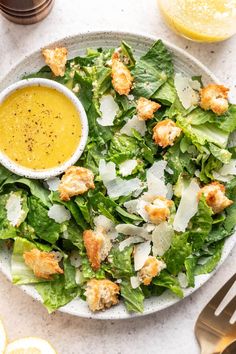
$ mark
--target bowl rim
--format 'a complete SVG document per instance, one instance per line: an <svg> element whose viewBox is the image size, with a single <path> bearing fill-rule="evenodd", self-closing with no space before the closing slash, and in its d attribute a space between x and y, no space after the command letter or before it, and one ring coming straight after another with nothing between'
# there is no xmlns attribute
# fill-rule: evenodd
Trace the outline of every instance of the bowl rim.
<svg viewBox="0 0 236 354"><path fill-rule="evenodd" d="M72 156L68 159L62 164L58 166L42 170L38 169L33 169L22 166L16 163L5 154L0 150L0 163L9 170L15 174L29 178L36 179L46 179L57 176L64 172L68 168L74 164L79 159L83 152L86 145L87 140L88 136L88 122L86 113L82 104L76 95L69 89L65 86L55 81L47 79L41 78L30 78L18 81L5 88L0 94L0 104L6 100L13 93L26 87L45 87L53 89L63 94L74 106L79 114L81 125L81 137L78 145Z"/></svg>

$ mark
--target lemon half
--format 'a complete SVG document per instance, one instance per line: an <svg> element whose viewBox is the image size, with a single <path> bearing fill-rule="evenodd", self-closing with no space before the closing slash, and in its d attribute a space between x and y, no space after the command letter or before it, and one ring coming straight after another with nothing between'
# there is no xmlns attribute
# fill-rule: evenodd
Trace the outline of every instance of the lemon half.
<svg viewBox="0 0 236 354"><path fill-rule="evenodd" d="M35 337L28 337L26 338L22 338L13 342L8 344L5 351L5 354L56 354L56 352L52 346L45 340Z"/></svg>

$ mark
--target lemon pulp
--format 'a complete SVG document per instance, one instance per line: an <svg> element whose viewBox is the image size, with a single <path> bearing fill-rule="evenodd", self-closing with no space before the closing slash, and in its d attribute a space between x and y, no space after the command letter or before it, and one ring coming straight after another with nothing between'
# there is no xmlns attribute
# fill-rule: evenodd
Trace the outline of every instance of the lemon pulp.
<svg viewBox="0 0 236 354"><path fill-rule="evenodd" d="M236 31L236 0L157 0L162 14L168 25L176 32L190 39L198 41L211 42L224 40L232 36Z"/></svg>

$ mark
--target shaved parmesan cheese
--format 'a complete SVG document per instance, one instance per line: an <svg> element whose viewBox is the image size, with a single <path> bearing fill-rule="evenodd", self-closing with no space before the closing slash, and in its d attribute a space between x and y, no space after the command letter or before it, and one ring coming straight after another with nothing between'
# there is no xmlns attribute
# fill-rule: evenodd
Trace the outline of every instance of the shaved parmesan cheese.
<svg viewBox="0 0 236 354"><path fill-rule="evenodd" d="M7 201L6 206L7 214L7 218L10 224L15 227L15 226L19 226L20 224L24 219L26 215L26 212L23 210L22 205L22 199L20 194L16 192L17 193L11 193Z"/></svg>
<svg viewBox="0 0 236 354"><path fill-rule="evenodd" d="M171 225L170 226L167 222L163 222L156 226L152 234L152 240L153 244L152 248L153 256L162 256L170 247L173 235L174 235L174 231Z"/></svg>
<svg viewBox="0 0 236 354"><path fill-rule="evenodd" d="M145 229L145 231L146 229L148 233L153 232L151 231L155 231L154 230L156 226L156 225L148 223L144 224L143 226Z"/></svg>
<svg viewBox="0 0 236 354"><path fill-rule="evenodd" d="M144 221L148 222L149 220L149 215L145 209L145 206L150 205L150 203L142 199L141 198L138 202L137 207L137 213L142 217Z"/></svg>
<svg viewBox="0 0 236 354"><path fill-rule="evenodd" d="M131 174L132 174L133 170L137 167L138 163L137 160L133 159L130 159L125 161L119 165L120 172L123 177L125 177Z"/></svg>
<svg viewBox="0 0 236 354"><path fill-rule="evenodd" d="M105 95L104 97L103 95L100 101L100 105L101 117L97 118L97 122L101 125L104 126L112 126L116 115L119 109L119 107L115 101L112 95Z"/></svg>
<svg viewBox="0 0 236 354"><path fill-rule="evenodd" d="M136 246L135 245L134 258L134 265L135 271L137 271L141 269L146 261L151 251L151 245L150 241L146 241L146 242L140 244Z"/></svg>
<svg viewBox="0 0 236 354"><path fill-rule="evenodd" d="M104 184L106 185L106 183L115 179L116 177L116 165L112 162L108 162L108 163L103 159L102 158L99 162L99 174Z"/></svg>
<svg viewBox="0 0 236 354"><path fill-rule="evenodd" d="M126 97L131 101L135 100L134 99L134 95L130 94Z"/></svg>
<svg viewBox="0 0 236 354"><path fill-rule="evenodd" d="M189 79L189 83L192 89L199 91L200 91L201 87L201 85L199 81L197 80L195 80Z"/></svg>
<svg viewBox="0 0 236 354"><path fill-rule="evenodd" d="M199 94L193 89L191 85L196 85L196 83L193 83L191 79L182 75L181 73L176 73L175 75L174 82L177 93L180 100L184 108L186 109L190 108L190 107L198 104L199 98Z"/></svg>
<svg viewBox="0 0 236 354"><path fill-rule="evenodd" d="M179 283L182 288L187 288L188 286L188 282L186 274L182 272L181 271L178 275L178 279Z"/></svg>
<svg viewBox="0 0 236 354"><path fill-rule="evenodd" d="M147 174L152 174L156 177L160 179L164 179L164 172L167 166L167 161L163 160L159 160L161 161L154 162L154 164L147 170Z"/></svg>
<svg viewBox="0 0 236 354"><path fill-rule="evenodd" d="M143 242L144 239L141 237L135 236L131 236L133 237L130 237L126 239L125 240L120 242L119 246L119 250L122 251L127 247L133 244L134 244L138 243Z"/></svg>
<svg viewBox="0 0 236 354"><path fill-rule="evenodd" d="M107 194L112 198L116 198L122 196L126 196L130 194L135 191L141 187L141 180L138 178L134 178L129 180L125 180L118 177L117 178L113 180L106 183L105 185L107 189Z"/></svg>
<svg viewBox="0 0 236 354"><path fill-rule="evenodd" d="M166 185L165 186L164 177L164 172L167 165L167 162L163 160L154 163L151 168L147 169L146 176L148 188L148 192L150 195L167 197L168 189Z"/></svg>
<svg viewBox="0 0 236 354"><path fill-rule="evenodd" d="M74 250L71 252L70 259L71 265L75 267L76 268L80 267L82 264L82 259L78 251Z"/></svg>
<svg viewBox="0 0 236 354"><path fill-rule="evenodd" d="M213 170L212 174L215 179L222 182L230 182L234 177L231 175L224 176L214 171Z"/></svg>
<svg viewBox="0 0 236 354"><path fill-rule="evenodd" d="M174 225L174 230L179 231L185 231L186 228L191 218L197 213L198 207L198 202L197 195L200 189L199 185L195 179L192 179L188 187L183 190L179 206L178 207L174 220L173 227Z"/></svg>
<svg viewBox="0 0 236 354"><path fill-rule="evenodd" d="M129 213L133 214L137 214L137 206L139 202L139 199L133 199L135 200L131 200L124 203L124 207L126 208Z"/></svg>
<svg viewBox="0 0 236 354"><path fill-rule="evenodd" d="M168 190L163 180L160 179L156 177L152 174L151 173L147 175L148 193L149 194L153 196L161 196L166 197Z"/></svg>
<svg viewBox="0 0 236 354"><path fill-rule="evenodd" d="M130 277L131 288L132 287L134 289L138 288L141 283L138 276L134 276Z"/></svg>
<svg viewBox="0 0 236 354"><path fill-rule="evenodd" d="M132 224L120 224L116 226L116 231L119 233L129 236L138 236L148 240L150 240L150 236L146 229L143 227L136 226Z"/></svg>
<svg viewBox="0 0 236 354"><path fill-rule="evenodd" d="M56 221L58 223L62 223L66 221L71 219L71 215L69 211L63 205L53 204L50 208L48 212L48 216L52 219Z"/></svg>
<svg viewBox="0 0 236 354"><path fill-rule="evenodd" d="M170 167L166 166L165 171L170 174L171 174L171 175L175 173L173 171Z"/></svg>
<svg viewBox="0 0 236 354"><path fill-rule="evenodd" d="M64 239L68 239L69 237L69 235L68 230L64 230L63 233L63 237Z"/></svg>
<svg viewBox="0 0 236 354"><path fill-rule="evenodd" d="M76 284L80 285L84 283L84 279L82 271L80 269L76 269L75 280Z"/></svg>
<svg viewBox="0 0 236 354"><path fill-rule="evenodd" d="M96 230L97 230L108 235L111 240L114 240L118 235L118 233L115 228L115 224L109 219L105 216L103 215L99 215L94 218L94 222Z"/></svg>
<svg viewBox="0 0 236 354"><path fill-rule="evenodd" d="M218 169L218 173L223 176L232 175L236 175L236 159L232 159L228 164L224 164L220 169L219 171Z"/></svg>
<svg viewBox="0 0 236 354"><path fill-rule="evenodd" d="M140 136L144 136L146 131L146 125L144 120L140 120L136 117L138 116L133 116L132 118L128 120L126 124L121 128L120 132L121 134L125 134L129 136L133 136L132 130L134 129L142 135Z"/></svg>
<svg viewBox="0 0 236 354"><path fill-rule="evenodd" d="M51 191L57 191L60 183L60 179L57 177L52 177L54 178L47 179L45 182L47 186L47 188Z"/></svg>

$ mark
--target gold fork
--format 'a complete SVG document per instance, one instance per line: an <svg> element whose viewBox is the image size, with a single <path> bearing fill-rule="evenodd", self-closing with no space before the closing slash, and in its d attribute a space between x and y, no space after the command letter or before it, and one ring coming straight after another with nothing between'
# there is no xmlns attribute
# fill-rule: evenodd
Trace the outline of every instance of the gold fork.
<svg viewBox="0 0 236 354"><path fill-rule="evenodd" d="M227 347L236 340L236 323L232 324L229 322L236 308L236 296L229 302L220 314L216 317L215 312L218 307L236 280L236 274L234 274L229 280L217 293L210 301L205 307L200 314L196 323L195 328L195 334L200 345L201 349L201 354L219 354L223 352L226 347Z"/></svg>

